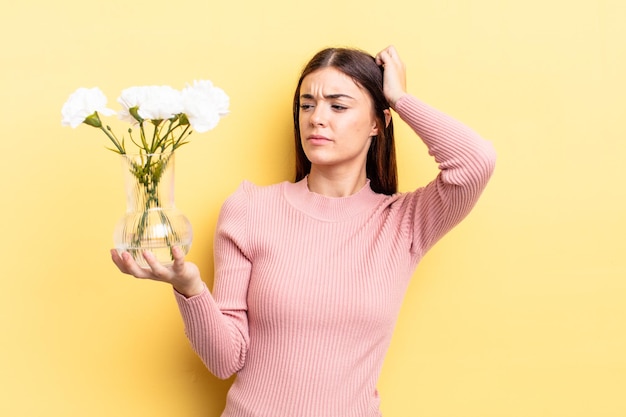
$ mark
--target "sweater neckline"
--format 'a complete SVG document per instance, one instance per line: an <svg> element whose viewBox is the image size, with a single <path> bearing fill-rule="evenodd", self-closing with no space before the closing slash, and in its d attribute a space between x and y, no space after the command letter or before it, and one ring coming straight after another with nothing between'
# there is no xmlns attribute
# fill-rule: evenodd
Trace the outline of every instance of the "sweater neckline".
<svg viewBox="0 0 626 417"><path fill-rule="evenodd" d="M369 179L361 189L352 195L344 197L330 197L310 191L308 187L308 176L295 183L286 182L283 191L286 199L293 207L306 214L317 219L325 221L343 221L353 218L358 215L371 210L378 205L385 196L374 192L371 188Z"/></svg>

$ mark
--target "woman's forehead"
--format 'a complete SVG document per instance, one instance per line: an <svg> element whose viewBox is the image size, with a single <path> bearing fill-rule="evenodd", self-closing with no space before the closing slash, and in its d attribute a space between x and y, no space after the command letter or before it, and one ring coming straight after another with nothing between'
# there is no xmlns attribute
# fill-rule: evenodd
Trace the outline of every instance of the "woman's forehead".
<svg viewBox="0 0 626 417"><path fill-rule="evenodd" d="M342 94L358 98L354 95L360 96L364 94L362 87L355 82L352 78L334 67L326 67L317 70L309 74L303 79L300 94L311 94L324 96Z"/></svg>

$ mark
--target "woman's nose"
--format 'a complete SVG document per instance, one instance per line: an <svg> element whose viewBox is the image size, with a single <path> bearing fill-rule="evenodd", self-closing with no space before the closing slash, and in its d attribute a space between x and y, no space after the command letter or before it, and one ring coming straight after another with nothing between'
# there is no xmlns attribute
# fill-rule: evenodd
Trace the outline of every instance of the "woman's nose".
<svg viewBox="0 0 626 417"><path fill-rule="evenodd" d="M321 126L325 125L326 119L323 110L320 106L316 106L311 115L310 121L313 126Z"/></svg>

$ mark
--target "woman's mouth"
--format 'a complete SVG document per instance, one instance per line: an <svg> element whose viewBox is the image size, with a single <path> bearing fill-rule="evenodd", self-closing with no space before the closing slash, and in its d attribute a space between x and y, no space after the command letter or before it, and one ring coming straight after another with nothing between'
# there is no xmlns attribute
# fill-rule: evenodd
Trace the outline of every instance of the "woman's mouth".
<svg viewBox="0 0 626 417"><path fill-rule="evenodd" d="M328 138L324 136L320 135L311 135L307 137L307 141L312 144L315 145L322 145L330 142L332 141Z"/></svg>

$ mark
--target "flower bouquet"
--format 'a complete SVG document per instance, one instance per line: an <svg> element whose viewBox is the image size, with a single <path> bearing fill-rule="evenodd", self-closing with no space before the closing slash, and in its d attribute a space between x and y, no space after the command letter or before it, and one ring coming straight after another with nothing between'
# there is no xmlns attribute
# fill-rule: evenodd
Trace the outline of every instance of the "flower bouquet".
<svg viewBox="0 0 626 417"><path fill-rule="evenodd" d="M100 116L113 116L116 112L107 107L107 99L99 88L80 88L72 94L62 108L62 125L74 128L84 123L99 129L107 136L113 146L108 149L121 155L125 174L127 210L116 226L114 233L114 245L119 252L128 251L141 266L148 267L142 255L145 250L150 250L163 265L172 263L171 247L180 246L186 254L192 242L192 229L186 217L175 208L173 197L173 187L174 151L188 142L193 130L200 133L212 130L223 116L228 115L229 99L225 92L207 80L201 80L189 85L180 91L168 86L149 86L131 87L123 90L118 100L122 108L117 114L120 119L129 123L128 138L118 137L109 126L103 124ZM130 141L132 149L129 153L126 146Z"/></svg>

